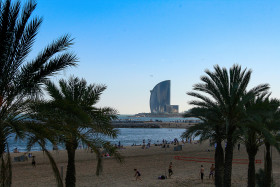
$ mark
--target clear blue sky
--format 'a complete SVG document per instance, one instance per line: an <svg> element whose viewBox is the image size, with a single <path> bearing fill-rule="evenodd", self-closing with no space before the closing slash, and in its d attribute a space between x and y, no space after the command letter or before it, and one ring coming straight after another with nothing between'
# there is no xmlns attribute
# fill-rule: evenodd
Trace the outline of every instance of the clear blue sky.
<svg viewBox="0 0 280 187"><path fill-rule="evenodd" d="M72 49L78 56L80 61L78 67L68 69L60 74L55 80L73 74L77 76L86 78L89 83L101 83L106 84L108 88L103 95L98 106L110 106L115 108L122 114L133 114L141 112L150 112L149 107L150 90L159 82L165 80L171 80L171 104L178 104L181 112L191 107L187 104L192 98L186 95L186 92L191 91L194 84L200 82L199 77L203 75L206 68L211 69L216 64L222 66L229 67L236 63L253 70L251 87L261 83L267 83L271 85L272 96L280 98L279 74L280 64L280 1L226 0L222 1L208 0L186 0L182 1L176 0L126 0L38 0L38 5L35 14L44 18L43 24L40 30L31 56L37 52L54 39L66 33L70 33L75 39L75 44Z"/></svg>

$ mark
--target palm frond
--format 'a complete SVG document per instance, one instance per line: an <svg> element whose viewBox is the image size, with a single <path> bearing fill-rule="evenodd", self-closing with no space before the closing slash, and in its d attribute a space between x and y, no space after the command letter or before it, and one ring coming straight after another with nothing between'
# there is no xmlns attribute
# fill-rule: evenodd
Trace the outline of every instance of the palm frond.
<svg viewBox="0 0 280 187"><path fill-rule="evenodd" d="M44 154L45 152L50 162L54 175L55 179L56 179L57 185L59 187L63 187L63 181L61 177L60 173L55 161L50 152L46 149L45 145L46 144L41 142L41 141L38 141L39 144L44 152Z"/></svg>

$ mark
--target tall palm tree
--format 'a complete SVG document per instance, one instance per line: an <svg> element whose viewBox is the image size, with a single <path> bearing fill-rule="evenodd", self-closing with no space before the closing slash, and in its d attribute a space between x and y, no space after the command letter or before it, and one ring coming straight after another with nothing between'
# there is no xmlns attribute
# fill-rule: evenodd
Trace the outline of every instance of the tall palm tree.
<svg viewBox="0 0 280 187"><path fill-rule="evenodd" d="M279 106L280 102L276 99L269 99L270 94L264 93L252 100L246 104L246 111L247 115L245 119L244 130L245 128L245 132L243 135L244 140L249 159L248 174L248 186L254 187L256 182L255 165L255 156L260 146L264 144L271 145L275 146L279 151L279 146L276 139L276 135L273 131L279 130L279 114L277 110ZM270 180L271 173L266 177L266 181ZM268 160L271 161L269 152L268 154ZM267 184L267 186L271 186L271 184ZM270 152L270 146L268 151ZM265 163L269 163L266 160Z"/></svg>
<svg viewBox="0 0 280 187"><path fill-rule="evenodd" d="M272 146L276 148L279 153L280 149L279 140L279 135L280 125L279 127L280 121L280 113L279 109L280 101L277 99L269 99L268 97L263 100L263 104L265 105L266 103L267 109L265 115L262 115L260 119L265 128L268 132L264 131L261 132L264 142L266 150L265 159L265 166L264 170L265 178L264 185L267 186L271 186L273 185L272 174L272 163L271 148Z"/></svg>
<svg viewBox="0 0 280 187"><path fill-rule="evenodd" d="M33 97L41 93L41 89L40 86L51 76L67 67L76 65L77 58L73 53L65 52L73 43L71 38L67 35L61 37L54 41L44 49L32 60L27 59L29 53L30 53L40 26L42 23L42 18L37 17L31 18L32 13L36 7L36 3L30 0L30 1L21 6L20 0L12 4L10 0L5 0L4 2L0 1L0 158L2 166L1 171L0 182L2 186L11 186L11 172L7 171L7 169L11 168L7 162L11 162L7 153L8 159L4 159L4 153L9 151L7 143L7 139L12 133L16 133L19 137L24 135L22 128L25 115L26 106Z"/></svg>
<svg viewBox="0 0 280 187"><path fill-rule="evenodd" d="M244 121L240 123L243 123L242 127L237 130L237 134L238 134L240 139L244 142L248 156L249 161L248 168L248 187L254 187L256 184L255 160L255 157L259 149L259 148L262 144L260 132L266 129L263 129L263 125L259 120L261 115L266 112L263 103L262 105L262 101L266 96L267 98L267 93L264 93L259 96L255 98L253 98L246 104L245 105L246 112L244 113L243 120Z"/></svg>
<svg viewBox="0 0 280 187"><path fill-rule="evenodd" d="M255 185L256 178L255 171L255 157L259 149L259 147L263 144L259 141L261 140L259 135L254 129L250 128L246 128L244 135L244 141L246 149L248 156L249 161L248 168L248 183L247 181L248 187L254 187Z"/></svg>
<svg viewBox="0 0 280 187"><path fill-rule="evenodd" d="M259 128L255 128L258 124L255 119L258 118L259 114L261 110L260 106L257 101L266 96L266 92L259 97L253 98L245 104L245 111L241 117L240 115L241 122L239 123L244 123L236 131L237 137L240 141L244 143L248 156L249 160L248 169L248 187L254 187L255 185L255 157L258 151L260 146L262 145L261 141L261 137L258 133Z"/></svg>
<svg viewBox="0 0 280 187"><path fill-rule="evenodd" d="M261 132L267 131L268 130L264 128L263 121L263 117L268 115L269 113L269 109L265 103L264 104L264 100L269 97L269 94L265 93L264 93L259 96L254 98L245 105L246 112L244 118L244 124L240 129L241 133L240 131L241 138L244 142L248 156L249 160L248 169L248 187L254 187L256 184L255 157L260 147L263 144L261 140L262 139Z"/></svg>
<svg viewBox="0 0 280 187"><path fill-rule="evenodd" d="M211 140L212 144L214 143L216 144L215 155L215 185L218 187L222 187L223 185L224 163L224 151L221 144L224 139L226 138L225 135L225 130L224 121L221 117L221 115L216 115L220 113L217 106L213 105L214 106L200 107L195 107L193 108L184 115L184 117L194 117L199 118L203 122L198 124L194 126L190 127L183 133L182 138L190 138L200 136L200 142L207 140Z"/></svg>
<svg viewBox="0 0 280 187"><path fill-rule="evenodd" d="M225 68L221 68L217 65L216 65L213 72L206 70L205 72L208 76L202 76L201 79L202 83L194 85L193 88L196 91L202 92L202 94L195 92L188 93L201 100L194 103L197 107L210 106L216 103L220 109L218 111L222 111L221 116L225 122L226 133L227 139L226 138L227 144L225 151L224 183L224 186L229 187L231 186L232 158L233 160L233 149L235 140L233 135L240 125L240 118L243 114L245 109L245 105L248 101L269 88L267 84L260 85L255 87L248 91L246 91L251 75L251 70L242 70L240 65L235 65L232 66L229 71ZM206 93L210 97L205 96Z"/></svg>
<svg viewBox="0 0 280 187"><path fill-rule="evenodd" d="M66 176L66 187L74 187L76 183L75 166L75 152L80 142L84 143L96 153L98 160L96 173L98 176L102 168L101 148L106 149L109 153L114 155L121 162L121 157L114 147L107 141L106 141L101 137L105 135L114 138L117 136L118 131L112 127L111 120L116 118L116 110L108 107L104 108L98 108L94 106L100 100L100 96L106 88L106 86L102 85L87 84L86 80L75 77L70 77L68 81L63 79L59 80L59 88L53 83L49 81L46 82L46 90L51 97L49 101L36 101L31 107L33 113L32 118L42 122L47 129L54 132L54 135L58 141L65 144L68 156L68 162Z"/></svg>

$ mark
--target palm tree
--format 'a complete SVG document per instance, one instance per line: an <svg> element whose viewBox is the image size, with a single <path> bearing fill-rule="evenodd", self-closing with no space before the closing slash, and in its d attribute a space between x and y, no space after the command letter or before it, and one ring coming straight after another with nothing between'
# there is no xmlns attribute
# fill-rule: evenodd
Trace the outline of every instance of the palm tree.
<svg viewBox="0 0 280 187"><path fill-rule="evenodd" d="M255 156L259 148L263 143L275 146L278 150L279 148L277 143L275 133L274 135L273 130L275 131L279 130L278 123L279 125L279 115L277 110L279 106L279 101L276 99L269 100L270 94L264 93L252 100L246 104L246 111L247 115L245 119L244 130L245 128L245 133L243 133L244 140L249 159L248 174L248 186L254 187L256 183L255 166ZM272 184L268 184L269 187ZM270 153L269 156L270 161ZM269 177L266 178L269 179Z"/></svg>
<svg viewBox="0 0 280 187"><path fill-rule="evenodd" d="M248 156L249 161L248 168L248 187L254 187L255 185L256 178L255 173L255 157L259 149L259 147L263 144L259 141L261 140L258 133L253 129L251 128L246 128L244 135L244 141L246 149Z"/></svg>
<svg viewBox="0 0 280 187"><path fill-rule="evenodd" d="M267 115L268 113L267 108L263 101L270 96L268 95L270 94L264 93L259 96L255 98L254 98L245 105L246 111L244 118L244 123L240 130L239 134L241 135L241 139L242 139L245 145L249 160L248 169L248 187L254 187L256 184L255 159L255 157L258 151L260 146L263 144L261 140L261 132L266 130L263 125L263 119L262 121L263 116Z"/></svg>
<svg viewBox="0 0 280 187"><path fill-rule="evenodd" d="M280 101L277 99L269 99L268 97L263 100L263 104L266 105L267 109L265 115L261 116L262 123L267 131L261 131L263 138L266 150L265 159L265 169L264 167L265 180L264 182L265 186L271 186L273 185L272 172L272 158L271 147L274 146L278 151L279 153L280 149L279 140L279 136L278 134L280 129L279 125L280 121L280 113L279 109Z"/></svg>
<svg viewBox="0 0 280 187"><path fill-rule="evenodd" d="M49 101L37 101L30 107L33 111L32 119L41 120L47 129L54 132L54 135L58 141L65 144L68 156L68 162L66 176L66 186L72 187L75 186L76 181L75 170L75 152L80 141L93 150L96 154L98 159L96 174L99 175L102 167L101 147L113 155L121 162L121 157L114 147L107 141L106 141L101 137L105 135L114 138L117 136L118 131L112 127L111 120L116 118L116 111L113 109L108 107L104 108L98 108L94 106L100 99L100 96L106 88L106 86L102 85L87 84L86 80L75 77L71 77L68 81L61 79L58 87L53 83L49 81L46 82L46 89L51 98Z"/></svg>
<svg viewBox="0 0 280 187"><path fill-rule="evenodd" d="M261 139L261 135L259 134L261 127L258 120L261 112L265 112L263 106L260 101L261 101L266 97L267 93L265 93L255 98L252 98L246 105L245 103L245 108L246 112L244 112L244 116L240 117L243 124L242 125L238 130L236 130L237 137L239 138L239 141L244 142L248 156L249 161L248 168L248 187L254 187L255 185L256 178L255 171L255 157L259 149L259 148L262 144Z"/></svg>
<svg viewBox="0 0 280 187"><path fill-rule="evenodd" d="M235 141L234 134L236 130L240 125L240 118L243 114L245 109L244 107L246 103L257 95L268 89L270 87L266 84L260 85L251 89L250 91L246 91L251 75L251 70L242 70L240 65L235 65L232 66L228 72L226 68L220 68L217 64L214 68L214 72L207 70L205 72L208 76L202 76L201 79L202 83L194 85L193 90L202 92L202 94L196 92L192 92L188 95L192 95L201 100L203 100L192 103L198 107L211 106L216 104L221 112L221 117L226 122L224 123L226 130L226 137L227 145L225 151L224 183L224 186L229 187L231 186L232 158L233 160L233 149ZM206 94L211 97L203 95Z"/></svg>
<svg viewBox="0 0 280 187"><path fill-rule="evenodd" d="M32 19L30 18L36 6L35 1L29 1L21 7L20 0L15 3L11 3L11 0L7 0L4 2L0 1L0 149L1 171L0 182L2 186L11 186L11 171L6 171L11 168L7 162L10 162L8 145L7 144L7 139L12 133L16 133L19 137L24 135L22 128L25 115L26 106L33 97L41 94L41 90L40 86L51 76L67 67L76 65L77 58L73 53L65 52L73 43L69 35L62 36L53 42L44 49L32 60L27 59L29 53L30 53L40 26L42 23L42 18L36 17ZM7 152L8 159L4 158L4 153Z"/></svg>
<svg viewBox="0 0 280 187"><path fill-rule="evenodd" d="M239 139L243 142L244 142L248 156L249 161L248 168L248 179L247 184L248 182L248 187L254 187L255 185L256 178L255 171L255 157L259 149L259 148L262 144L261 139L261 135L258 133L260 128L256 128L257 125L259 125L254 119L256 116L257 118L260 111L256 104L254 99L254 101L250 102L246 105L246 116L244 116L244 126L238 129L236 133L238 134Z"/></svg>
<svg viewBox="0 0 280 187"><path fill-rule="evenodd" d="M217 106L213 105L214 106L201 107L197 107L193 108L184 115L184 117L194 117L199 118L203 122L198 124L194 126L190 127L183 133L182 138L190 138L200 136L200 142L211 139L211 142L216 144L215 155L215 185L219 187L223 186L224 163L224 151L221 144L222 142L225 138L225 128L223 119L221 119L221 115L216 115L221 112L218 111L219 108Z"/></svg>

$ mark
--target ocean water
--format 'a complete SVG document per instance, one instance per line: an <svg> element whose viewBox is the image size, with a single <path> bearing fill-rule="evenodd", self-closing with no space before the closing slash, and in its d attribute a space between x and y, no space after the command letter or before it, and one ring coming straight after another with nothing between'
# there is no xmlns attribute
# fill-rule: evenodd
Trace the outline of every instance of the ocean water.
<svg viewBox="0 0 280 187"><path fill-rule="evenodd" d="M180 137L185 130L185 129L163 128L119 128L119 134L117 138L113 139L106 137L103 138L109 141L113 144L118 144L119 140L121 144L121 145L128 146L132 145L133 144L138 144L136 145L142 144L144 138L146 143L148 142L148 139L150 139L152 144L157 142L161 143L163 139L167 140L168 141L173 141L176 137L180 142L181 138ZM14 148L18 148L19 152L23 152L27 151L26 148L27 143L26 141L18 140L16 141L12 135L8 140L9 147L11 152ZM32 151L37 151L41 150L39 146L40 145L34 145L31 150ZM52 144L48 142L47 147L48 150L52 150ZM64 145L58 145L59 149L64 149Z"/></svg>
<svg viewBox="0 0 280 187"><path fill-rule="evenodd" d="M175 117L136 117L133 115L118 115L118 120L125 121L129 120L132 121L156 121L169 122L173 122L177 121L182 122L188 120L188 121L190 120L194 120L192 121L200 120L196 118L191 118Z"/></svg>
<svg viewBox="0 0 280 187"><path fill-rule="evenodd" d="M119 135L117 139L107 139L113 144L118 144L119 140L121 143L121 145L125 145L125 146L129 145L136 144L138 145L142 143L145 138L147 144L148 141L146 140L150 139L152 144L157 142L161 143L163 139L167 140L168 141L173 141L176 137L179 141L180 140L182 139L180 137L185 130L185 129L164 128L119 128Z"/></svg>

